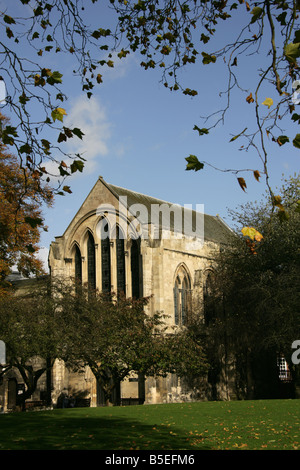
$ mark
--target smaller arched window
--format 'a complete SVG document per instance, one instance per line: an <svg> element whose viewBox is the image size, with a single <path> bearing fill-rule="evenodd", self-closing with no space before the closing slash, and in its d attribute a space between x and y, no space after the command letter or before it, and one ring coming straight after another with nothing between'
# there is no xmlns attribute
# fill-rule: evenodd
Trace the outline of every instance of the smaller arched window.
<svg viewBox="0 0 300 470"><path fill-rule="evenodd" d="M189 276L185 268L182 265L178 270L175 280L174 291L174 320L176 325L185 325L188 320L188 314L190 310L191 304L191 285Z"/></svg>

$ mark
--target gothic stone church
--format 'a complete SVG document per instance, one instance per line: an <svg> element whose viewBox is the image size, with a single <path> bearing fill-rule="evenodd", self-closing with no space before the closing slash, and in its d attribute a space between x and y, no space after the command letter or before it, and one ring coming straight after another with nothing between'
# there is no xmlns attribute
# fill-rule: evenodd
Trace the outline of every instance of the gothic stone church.
<svg viewBox="0 0 300 470"><path fill-rule="evenodd" d="M169 318L170 325L184 325L188 302L197 296L201 300L206 282L213 267L215 253L224 247L230 238L231 231L221 219L198 212L190 208L185 208L107 183L101 176L96 183L62 236L56 237L50 246L49 263L51 277L74 278L102 291L125 292L128 297L151 297L151 302L147 307L149 316L154 312L164 312ZM118 393L118 401L122 403L161 403L210 398L208 383L192 391L179 378L172 376L165 378L147 378L143 380L133 375L121 383ZM90 399L91 406L101 405L102 398L93 375L89 369L80 374L75 374L68 370L61 361L56 361L52 376L52 399L54 404L64 389L70 396L82 393ZM219 385L218 398L229 399L228 380L224 379Z"/></svg>

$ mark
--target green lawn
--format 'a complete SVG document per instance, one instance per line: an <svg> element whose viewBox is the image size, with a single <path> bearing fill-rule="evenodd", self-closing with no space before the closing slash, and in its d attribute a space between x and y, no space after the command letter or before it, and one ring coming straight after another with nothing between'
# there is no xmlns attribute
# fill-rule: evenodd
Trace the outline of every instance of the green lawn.
<svg viewBox="0 0 300 470"><path fill-rule="evenodd" d="M268 449L287 450L300 449L300 400L263 400L261 401L211 402L100 408L84 408L4 414L0 415L0 450L32 449L37 450L132 450L182 450L255 449L259 450Z"/></svg>

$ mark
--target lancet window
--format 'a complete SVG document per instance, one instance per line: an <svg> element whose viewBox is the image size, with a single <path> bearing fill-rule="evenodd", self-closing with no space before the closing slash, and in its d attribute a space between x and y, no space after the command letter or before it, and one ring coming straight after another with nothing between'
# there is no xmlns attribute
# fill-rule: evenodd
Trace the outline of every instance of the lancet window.
<svg viewBox="0 0 300 470"><path fill-rule="evenodd" d="M178 270L176 275L174 289L173 288L174 298L174 321L176 325L185 325L188 320L188 313L190 309L191 303L191 285L189 276L187 272L182 265Z"/></svg>

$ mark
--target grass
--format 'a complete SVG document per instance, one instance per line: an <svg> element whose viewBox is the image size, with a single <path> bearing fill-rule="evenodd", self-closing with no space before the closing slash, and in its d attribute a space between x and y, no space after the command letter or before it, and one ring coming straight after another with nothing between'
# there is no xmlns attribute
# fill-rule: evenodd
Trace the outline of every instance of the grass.
<svg viewBox="0 0 300 470"><path fill-rule="evenodd" d="M166 450L228 450L238 449L261 450L300 450L300 400L262 400L259 401L210 402L132 406L124 407L63 409L5 414L0 415L0 450Z"/></svg>

